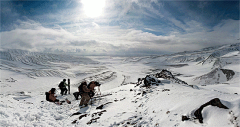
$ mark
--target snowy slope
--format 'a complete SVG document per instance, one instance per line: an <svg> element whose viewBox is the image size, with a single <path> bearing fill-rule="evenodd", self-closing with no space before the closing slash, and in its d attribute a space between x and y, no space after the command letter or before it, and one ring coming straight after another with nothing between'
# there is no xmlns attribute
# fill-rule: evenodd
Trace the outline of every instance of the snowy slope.
<svg viewBox="0 0 240 127"><path fill-rule="evenodd" d="M37 53L19 50L1 50L0 67L1 71L0 86L0 94L1 100L0 107L0 126L12 126L16 127L29 126L52 126L56 127L77 126L97 126L151 126L168 127L172 126L191 127L196 127L200 126L209 127L235 127L240 126L240 80L239 76L240 70L239 63L240 59L239 44L207 48L199 51L191 51L159 56L125 57L96 56L88 57L73 55ZM90 81L95 80L101 82L101 95L107 95L92 99L93 104L87 108L79 109L79 100L75 100L72 93L77 91L78 84L83 80ZM57 88L58 83L64 78L71 78L71 94L67 95L61 96L58 89L57 93L59 101L67 98L72 102L71 104L63 103L63 105L57 105L45 100L45 93L53 87ZM158 78L161 82L151 84L150 87L142 87L144 84L137 85L138 78L144 78L150 74L156 74L162 71L162 69L166 69L171 72L176 79L186 82L187 84L180 84L169 79ZM203 123L199 122L194 113L200 106L215 98L218 98L229 109L224 109L213 106L208 106L202 109ZM182 116L187 116L189 120L182 121Z"/></svg>

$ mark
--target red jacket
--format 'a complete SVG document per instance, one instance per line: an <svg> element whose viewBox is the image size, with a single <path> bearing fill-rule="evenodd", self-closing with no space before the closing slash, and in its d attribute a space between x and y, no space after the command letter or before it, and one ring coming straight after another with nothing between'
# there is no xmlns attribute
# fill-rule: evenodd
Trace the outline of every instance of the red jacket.
<svg viewBox="0 0 240 127"><path fill-rule="evenodd" d="M50 89L49 94L49 100L55 102L56 100L56 95L55 97L53 92L52 94Z"/></svg>

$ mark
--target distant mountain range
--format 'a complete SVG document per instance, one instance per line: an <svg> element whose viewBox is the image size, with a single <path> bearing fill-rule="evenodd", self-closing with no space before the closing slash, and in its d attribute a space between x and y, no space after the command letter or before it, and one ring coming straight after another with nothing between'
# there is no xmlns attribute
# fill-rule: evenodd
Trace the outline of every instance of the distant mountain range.
<svg viewBox="0 0 240 127"><path fill-rule="evenodd" d="M1 69L5 69L24 74L32 78L37 77L55 76L58 77L75 77L83 73L64 71L70 68L70 64L58 64L60 63L81 64L85 65L90 64L98 64L98 62L94 61L87 57L70 54L56 54L50 53L32 52L16 49L8 49L0 51L0 61L1 61L0 65ZM188 65L188 62L196 62L202 65L212 63L212 70L210 70L209 74L204 75L196 78L193 80L200 80L205 79L204 83L210 83L210 81L207 81L206 77L212 77L207 80L211 80L214 76L219 75L225 74L226 70L223 70L225 65L232 64L239 64L239 58L235 59L233 55L227 56L223 56L229 53L235 52L235 54L239 54L240 47L240 43L235 43L237 44L232 44L205 48L201 50L195 51L186 51L172 54L168 55L152 56L132 57L126 57L123 62L125 63L130 62L137 62L152 66L156 69L148 73L154 73L156 71L170 67L179 67ZM232 77L234 72L232 69L231 76L226 77L224 81L230 80ZM113 72L109 71L109 76L111 76ZM220 82L218 78L218 81L213 81L212 83ZM165 66L165 68L158 68L161 66ZM199 81L200 85L203 81Z"/></svg>

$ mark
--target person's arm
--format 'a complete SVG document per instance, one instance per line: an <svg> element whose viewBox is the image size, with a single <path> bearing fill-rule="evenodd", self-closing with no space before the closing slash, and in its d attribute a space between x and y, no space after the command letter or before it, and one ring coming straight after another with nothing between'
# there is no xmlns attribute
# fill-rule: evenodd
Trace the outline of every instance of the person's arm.
<svg viewBox="0 0 240 127"><path fill-rule="evenodd" d="M65 86L69 86L68 85L65 81L64 84Z"/></svg>
<svg viewBox="0 0 240 127"><path fill-rule="evenodd" d="M50 93L49 95L49 99L53 101L54 103L56 99L57 98L53 95L55 94Z"/></svg>
<svg viewBox="0 0 240 127"><path fill-rule="evenodd" d="M86 85L83 85L83 91L86 92L90 92L91 89L88 89Z"/></svg>
<svg viewBox="0 0 240 127"><path fill-rule="evenodd" d="M91 91L94 91L95 85L94 83L91 83L89 87Z"/></svg>

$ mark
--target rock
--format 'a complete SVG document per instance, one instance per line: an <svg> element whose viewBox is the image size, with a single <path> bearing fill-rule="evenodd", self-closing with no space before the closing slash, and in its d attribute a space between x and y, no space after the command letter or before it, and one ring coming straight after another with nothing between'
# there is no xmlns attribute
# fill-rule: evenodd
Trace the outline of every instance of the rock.
<svg viewBox="0 0 240 127"><path fill-rule="evenodd" d="M227 79L227 81L228 81L233 78L233 77L235 74L236 73L232 70L225 69L221 69L221 70L225 75Z"/></svg>
<svg viewBox="0 0 240 127"><path fill-rule="evenodd" d="M191 119L186 116L182 116L182 121L188 120Z"/></svg>
<svg viewBox="0 0 240 127"><path fill-rule="evenodd" d="M75 112L77 113L73 113L70 117L73 117L71 116L82 114L79 112Z"/></svg>
<svg viewBox="0 0 240 127"><path fill-rule="evenodd" d="M76 120L75 120L71 123L74 124L78 121Z"/></svg>
<svg viewBox="0 0 240 127"><path fill-rule="evenodd" d="M83 118L83 117L87 117L88 114L84 114L80 116L79 119L79 120Z"/></svg>
<svg viewBox="0 0 240 127"><path fill-rule="evenodd" d="M236 73L232 70L230 70L224 69L216 68L214 69L210 72L201 76L194 78L195 81L198 81L198 84L203 84L201 85L208 84L214 84L225 83L227 81L231 80L235 74Z"/></svg>
<svg viewBox="0 0 240 127"><path fill-rule="evenodd" d="M96 108L97 109L103 109L103 106L105 105L101 105Z"/></svg>
<svg viewBox="0 0 240 127"><path fill-rule="evenodd" d="M158 78L163 78L171 81L179 84L183 84L188 85L186 82L179 79L174 76L170 71L163 69L161 72L156 74L155 76Z"/></svg>
<svg viewBox="0 0 240 127"><path fill-rule="evenodd" d="M146 94L148 92L144 91L142 92L142 96Z"/></svg>
<svg viewBox="0 0 240 127"><path fill-rule="evenodd" d="M103 109L103 106L108 104L113 102L108 102L106 103L101 105L96 108L97 109Z"/></svg>
<svg viewBox="0 0 240 127"><path fill-rule="evenodd" d="M199 118L199 122L202 123L203 123L203 119L202 115L201 111L202 113L203 108L209 105L216 106L220 108L229 109L229 108L222 104L219 98L215 98L206 103L201 106L199 106L201 107L197 109L194 113L194 115L195 115L198 120Z"/></svg>
<svg viewBox="0 0 240 127"><path fill-rule="evenodd" d="M162 92L169 91L171 90L169 89L163 89Z"/></svg>
<svg viewBox="0 0 240 127"><path fill-rule="evenodd" d="M154 85L159 85L157 84L161 83L161 81L157 79L157 78L152 75L147 75L144 79L144 86L142 87L151 87L149 86L156 84Z"/></svg>
<svg viewBox="0 0 240 127"><path fill-rule="evenodd" d="M99 117L95 118L94 118L90 120L87 124L91 124L98 121L96 120L101 118Z"/></svg>

